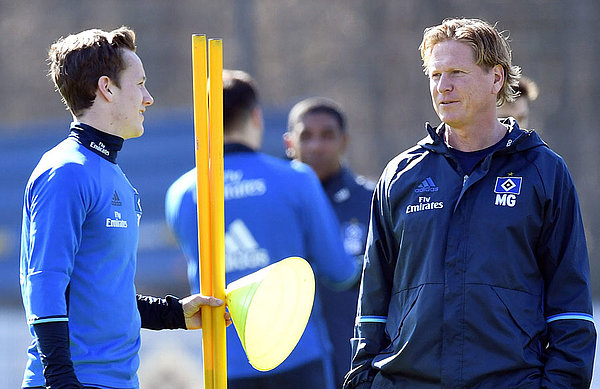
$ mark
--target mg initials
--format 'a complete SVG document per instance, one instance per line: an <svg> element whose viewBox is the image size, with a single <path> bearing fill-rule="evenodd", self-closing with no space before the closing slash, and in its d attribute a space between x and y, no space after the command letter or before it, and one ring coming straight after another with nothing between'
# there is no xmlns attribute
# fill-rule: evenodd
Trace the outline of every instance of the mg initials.
<svg viewBox="0 0 600 389"><path fill-rule="evenodd" d="M512 194L496 194L495 206L496 205L514 207L516 203L516 195Z"/></svg>

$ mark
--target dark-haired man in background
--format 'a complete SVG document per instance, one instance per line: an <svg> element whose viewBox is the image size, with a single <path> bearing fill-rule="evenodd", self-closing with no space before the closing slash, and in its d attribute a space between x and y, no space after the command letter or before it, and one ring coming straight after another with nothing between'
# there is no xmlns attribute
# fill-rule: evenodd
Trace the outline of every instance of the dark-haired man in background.
<svg viewBox="0 0 600 389"><path fill-rule="evenodd" d="M374 183L361 176L357 176L344 164L343 160L350 138L346 128L346 119L342 108L333 100L323 97L313 97L302 100L293 106L288 116L288 129L284 136L287 156L308 164L316 172L338 218L346 252L354 257L361 266L364 252L369 218L369 210L374 187ZM334 358L336 387L341 387L344 376L348 369L351 356L350 340L352 336L358 296L358 283L348 290L337 291L319 284L326 322L334 350Z"/></svg>

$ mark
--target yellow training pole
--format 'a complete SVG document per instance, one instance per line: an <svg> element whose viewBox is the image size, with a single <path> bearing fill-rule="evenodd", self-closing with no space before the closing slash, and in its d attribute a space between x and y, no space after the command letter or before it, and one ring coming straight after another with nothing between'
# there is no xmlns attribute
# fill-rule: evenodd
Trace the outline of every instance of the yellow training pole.
<svg viewBox="0 0 600 389"><path fill-rule="evenodd" d="M200 281L202 294L208 296L214 295L212 282L211 261L211 234L210 221L211 217L209 170L209 133L207 87L207 47L206 36L194 34L192 40L193 90L196 170L197 178L197 201ZM214 362L213 355L214 345L212 311L211 307L201 307L202 313L204 384L204 389L214 389Z"/></svg>
<svg viewBox="0 0 600 389"><path fill-rule="evenodd" d="M210 188L211 212L211 240L213 295L226 302L225 287L224 208L223 151L223 84L222 80L223 66L223 60L222 39L210 39L208 48L210 88L209 92L210 132ZM214 347L214 367L215 374L214 389L227 389L226 331L226 327L224 319L225 306L214 308L212 319L212 324Z"/></svg>

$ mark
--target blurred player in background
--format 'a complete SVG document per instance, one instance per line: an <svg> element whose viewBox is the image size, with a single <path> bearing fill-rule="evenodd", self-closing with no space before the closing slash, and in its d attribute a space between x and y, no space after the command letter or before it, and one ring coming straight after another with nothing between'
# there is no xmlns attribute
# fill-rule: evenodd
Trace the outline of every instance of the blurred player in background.
<svg viewBox="0 0 600 389"><path fill-rule="evenodd" d="M537 99L538 95L538 86L534 81L527 77L521 76L518 84L514 89L517 94L517 96L513 102L504 102L497 110L497 114L499 118L503 118L514 117L521 128L529 128L529 103Z"/></svg>
<svg viewBox="0 0 600 389"><path fill-rule="evenodd" d="M342 161L349 142L345 116L340 106L333 100L322 97L311 97L298 102L291 110L288 117L288 129L284 136L287 156L305 163L312 167L319 178L339 221L345 249L348 254L354 256L361 267L363 258L368 226L370 205L374 187L374 183L360 176L356 176ZM351 354L350 340L352 336L358 296L358 282L351 289L344 291L336 291L319 284L326 322L335 352L334 356L336 387L341 387L345 373L348 371Z"/></svg>
<svg viewBox="0 0 600 389"><path fill-rule="evenodd" d="M339 237L337 220L314 172L303 163L286 161L259 152L262 143L263 131L262 113L254 80L246 72L225 70L223 74L225 239L226 283L231 282L289 256L299 256L307 259L313 267L317 279L344 289L354 284L360 271L352 257L346 255ZM228 389L278 389L333 388L333 378L328 336L317 296L307 328L297 346L281 365L269 372L259 372L250 365L234 328L229 328L227 337ZM174 182L166 194L166 218L188 260L188 273L191 290L195 293L200 290L198 264L196 173L194 168Z"/></svg>
<svg viewBox="0 0 600 389"><path fill-rule="evenodd" d="M420 50L434 108L442 124L434 128L427 124L427 137L389 162L379 181L374 194L353 346L352 368L344 384L345 389L436 388L588 388L591 381L596 339L592 308L589 265L585 235L576 190L567 166L533 131L523 130L513 118L497 120L497 105L512 100L521 69L511 64L510 48L505 37L489 23L478 19L445 19L442 24L425 29Z"/></svg>
<svg viewBox="0 0 600 389"><path fill-rule="evenodd" d="M125 26L110 32L94 29L60 39L51 46L49 54L50 74L73 118L68 138L43 155L26 185L23 212L20 281L24 306L33 341L28 350L28 359L22 387L73 388L93 387L110 388L137 388L138 351L140 346L140 327L152 329L201 329L200 305L223 305L217 298L197 295L180 300L170 295L164 299L137 295L134 283L139 224L142 213L140 197L117 164L117 154L126 139L138 137L143 133L143 113L154 102L145 85L146 78L142 63L136 53L134 32Z"/></svg>

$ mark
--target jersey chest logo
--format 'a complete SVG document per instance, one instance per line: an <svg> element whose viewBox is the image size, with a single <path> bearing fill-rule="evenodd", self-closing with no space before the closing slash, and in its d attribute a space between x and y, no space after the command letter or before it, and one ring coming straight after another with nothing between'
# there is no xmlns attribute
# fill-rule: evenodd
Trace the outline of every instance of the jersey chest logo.
<svg viewBox="0 0 600 389"><path fill-rule="evenodd" d="M126 228L128 227L127 220L123 220L120 212L116 211L114 211L114 219L112 218L106 218L106 227L109 228Z"/></svg>
<svg viewBox="0 0 600 389"><path fill-rule="evenodd" d="M516 204L517 196L520 195L523 178L521 177L515 177L509 175L509 177L497 177L494 189L495 197L495 206L503 206L514 207Z"/></svg>
<svg viewBox="0 0 600 389"><path fill-rule="evenodd" d="M431 177L428 177L420 183L414 191L415 193L420 194L418 197L418 203L408 204L404 213L409 214L417 212L437 210L444 208L444 204L443 201L432 201L432 196L435 196L439 190L439 188L435 183Z"/></svg>
<svg viewBox="0 0 600 389"><path fill-rule="evenodd" d="M139 226L142 214L142 210L140 197L136 189L134 189L133 210L135 211L136 219L135 221L131 221L131 198L128 193L121 192L121 196L114 190L111 200L112 209L111 212L111 216L105 218L104 224L106 228L129 228L129 223L134 222ZM118 207L120 208L113 208Z"/></svg>

